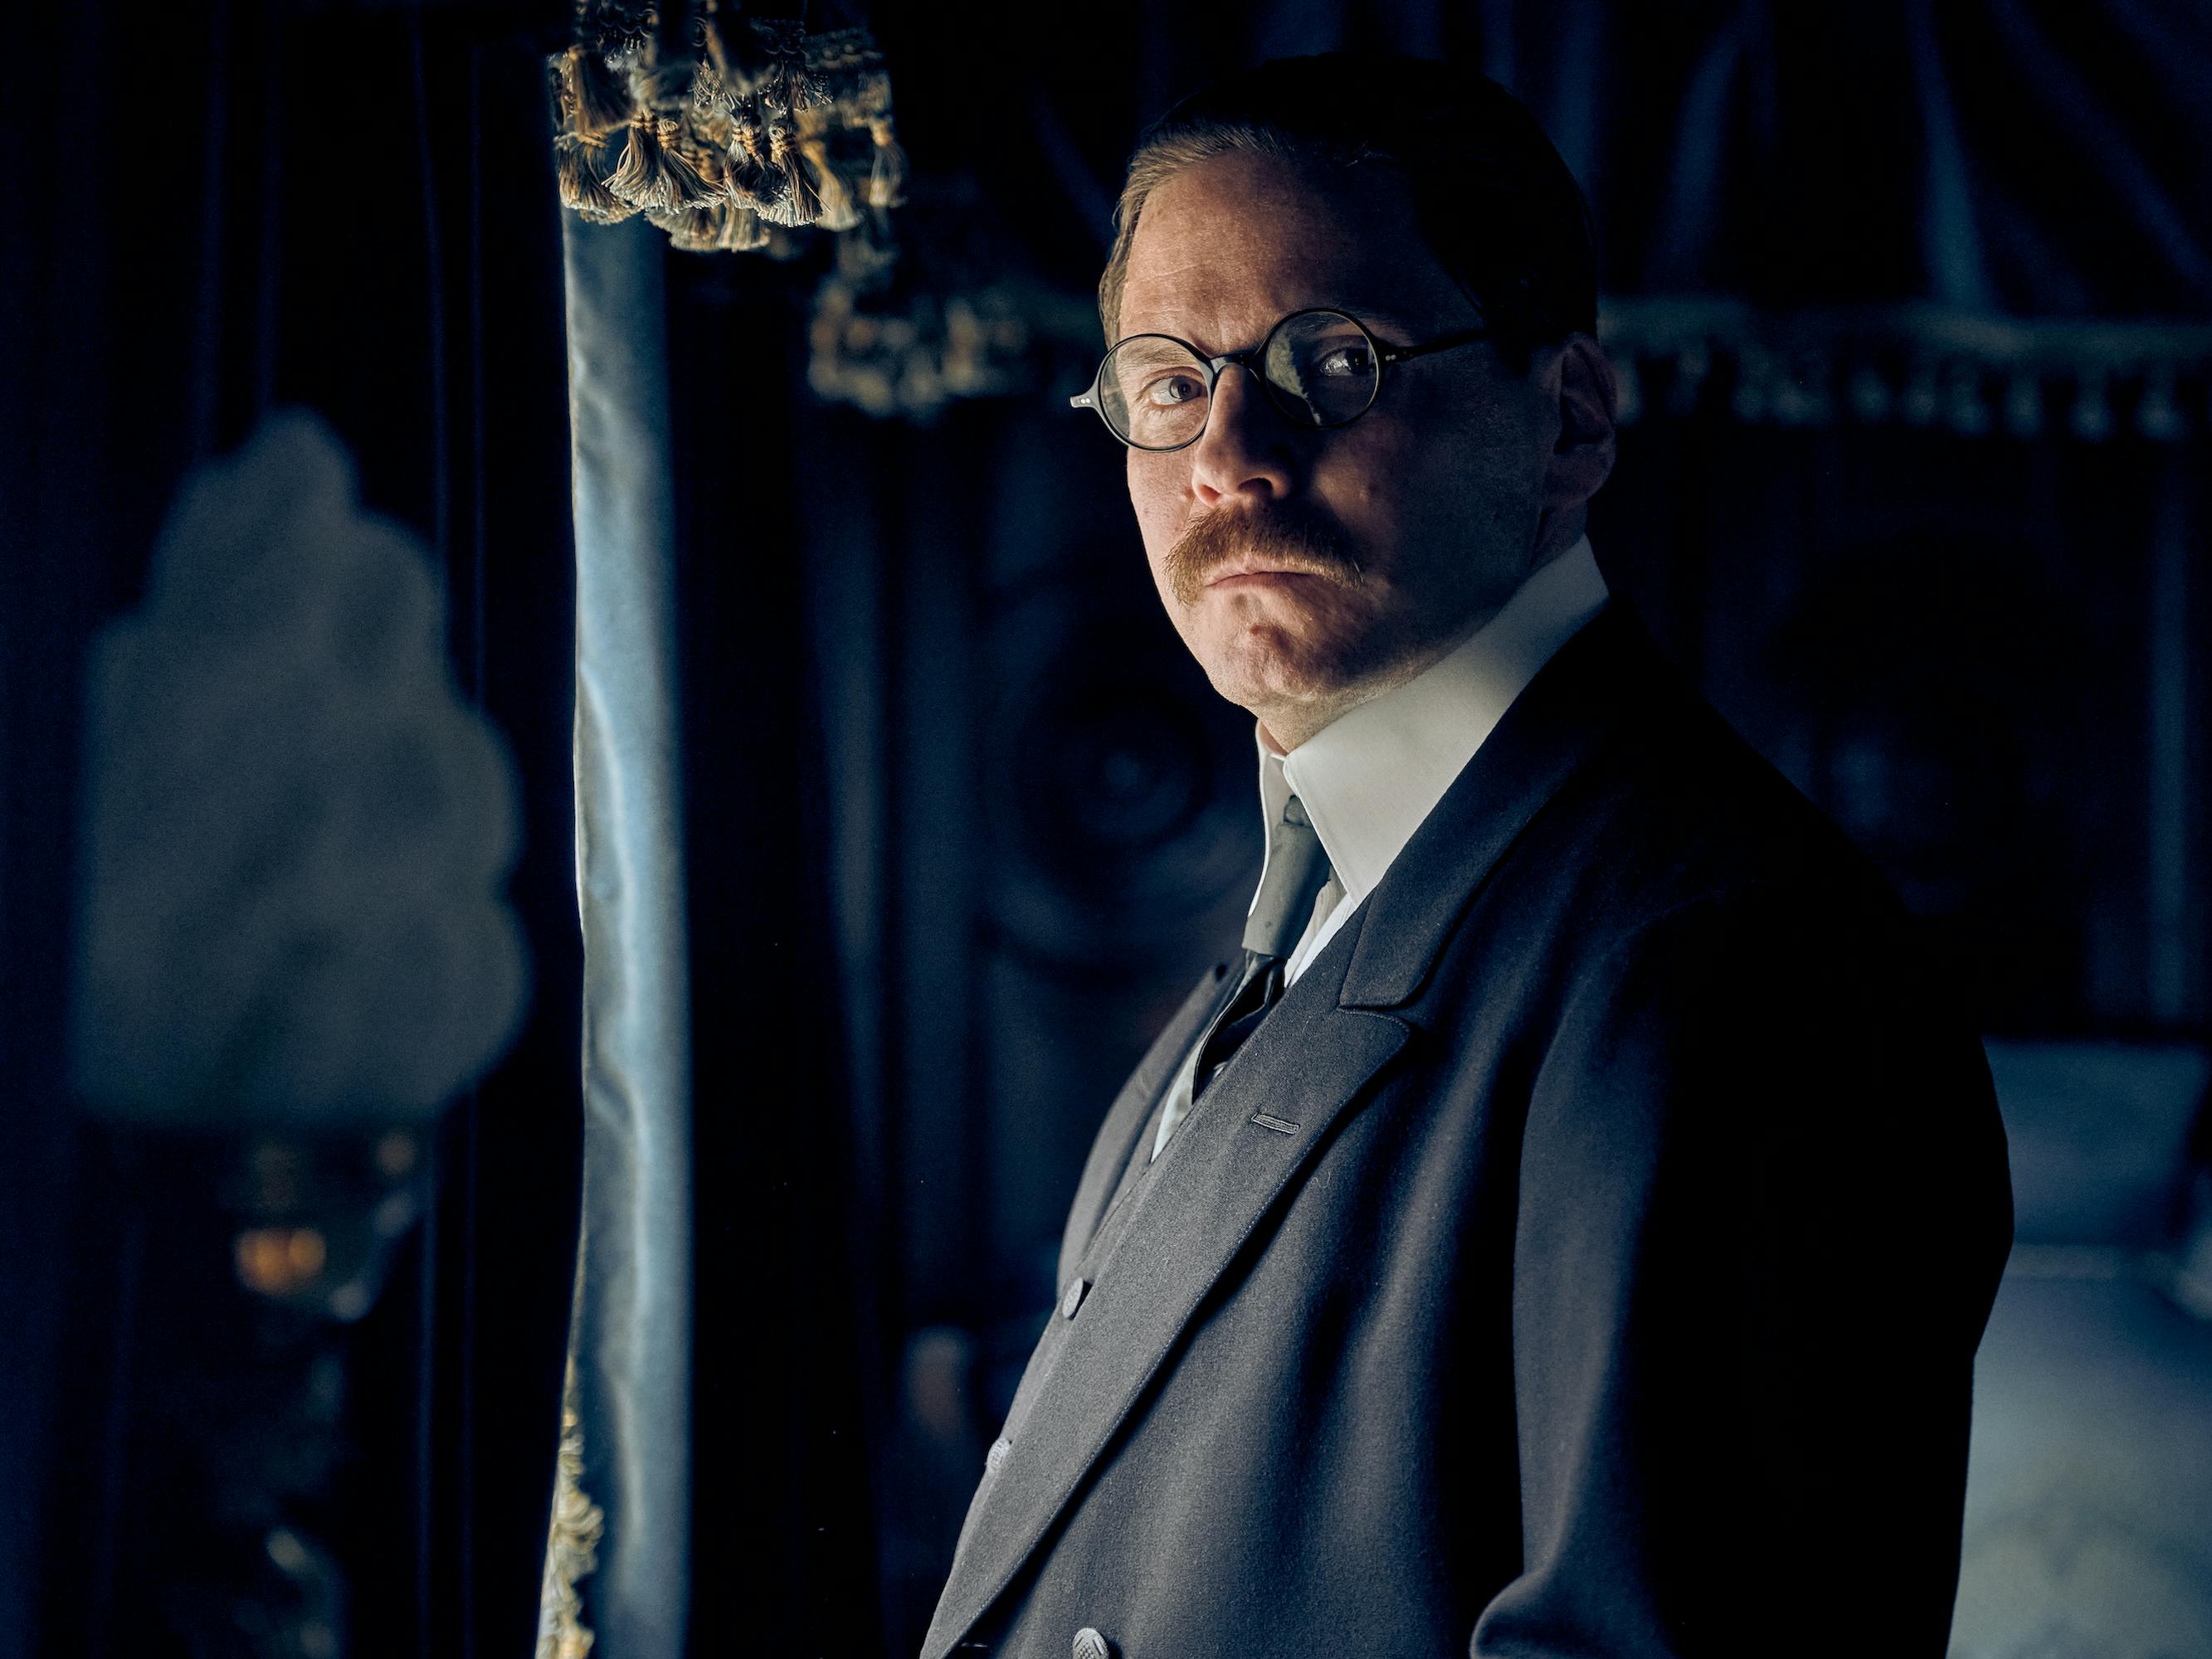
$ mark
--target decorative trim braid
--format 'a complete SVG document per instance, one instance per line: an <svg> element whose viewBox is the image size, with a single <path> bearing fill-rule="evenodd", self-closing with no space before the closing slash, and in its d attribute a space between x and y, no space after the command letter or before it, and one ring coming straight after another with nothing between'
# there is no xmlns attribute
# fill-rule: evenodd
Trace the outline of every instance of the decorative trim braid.
<svg viewBox="0 0 2212 1659"><path fill-rule="evenodd" d="M2200 321L2007 316L1918 303L1774 312L1735 298L1684 295L1607 297L1601 304L1599 332L1620 379L1622 422L1717 410L1746 424L1773 426L1905 425L1976 437L2059 437L2095 442L2131 434L2159 443L2179 443L2212 425L2212 325Z"/></svg>
<svg viewBox="0 0 2212 1659"><path fill-rule="evenodd" d="M573 45L548 60L559 126L552 144L562 203L590 222L611 223L642 213L682 250L703 252L760 251L787 258L800 250L792 234L815 226L832 232L888 234L888 210L903 203L908 161L895 137L890 82L881 53L864 28L808 34L798 21L743 18L720 0L689 0L682 28L666 33L656 8L611 0L578 0Z"/></svg>
<svg viewBox="0 0 2212 1659"><path fill-rule="evenodd" d="M605 1512L582 1489L584 1440L575 1395L575 1376L572 1361L566 1386L553 1504L542 1583L540 1620L536 1659L586 1659L596 1638L584 1622L580 1583L598 1566L596 1550L604 1534Z"/></svg>

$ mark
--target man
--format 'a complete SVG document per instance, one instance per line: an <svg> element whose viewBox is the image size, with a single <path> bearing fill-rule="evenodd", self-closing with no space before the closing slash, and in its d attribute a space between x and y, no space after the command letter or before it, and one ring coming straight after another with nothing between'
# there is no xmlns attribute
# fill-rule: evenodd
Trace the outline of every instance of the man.
<svg viewBox="0 0 2212 1659"><path fill-rule="evenodd" d="M1163 603L1218 690L1255 714L1269 852L1242 961L1209 973L1110 1109L1068 1219L1063 1293L993 1449L924 1651L1030 1656L1942 1654L1955 1586L1972 1356L2010 1238L2004 1147L1979 1047L1919 977L1898 904L1846 843L1688 691L1603 585L1583 527L1613 459L1614 385L1593 331L1595 263L1580 191L1525 111L1493 84L1431 64L1329 58L1270 64L1184 102L1133 158L1101 301L1111 350L1085 402L1127 446L1130 496Z"/></svg>

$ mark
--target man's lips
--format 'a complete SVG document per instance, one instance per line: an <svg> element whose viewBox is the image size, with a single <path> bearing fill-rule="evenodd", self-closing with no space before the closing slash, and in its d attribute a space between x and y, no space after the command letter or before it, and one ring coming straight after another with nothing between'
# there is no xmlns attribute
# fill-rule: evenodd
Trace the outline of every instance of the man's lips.
<svg viewBox="0 0 2212 1659"><path fill-rule="evenodd" d="M1320 574L1309 568L1276 566L1271 564L1240 562L1225 568L1206 579L1205 586L1210 588L1255 581L1261 582L1287 579L1310 579Z"/></svg>

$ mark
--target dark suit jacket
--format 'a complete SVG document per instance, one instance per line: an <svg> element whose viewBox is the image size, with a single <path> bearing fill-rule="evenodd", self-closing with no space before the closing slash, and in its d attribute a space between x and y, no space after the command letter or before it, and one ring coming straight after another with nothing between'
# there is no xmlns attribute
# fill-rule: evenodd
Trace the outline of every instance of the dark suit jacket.
<svg viewBox="0 0 2212 1659"><path fill-rule="evenodd" d="M1917 960L1899 902L1838 833L1694 696L1618 605L1572 638L1517 701L1365 902L1222 1072L1156 1164L1129 1164L1159 1091L1224 992L1217 969L1185 1005L1111 1108L1085 1172L1062 1249L1063 1298L1030 1362L969 1513L925 1650L1061 1657L1088 1628L1123 1659L1262 1656L1941 1656L1957 1572L1972 1358L2011 1237L2005 1149L1981 1048Z"/></svg>

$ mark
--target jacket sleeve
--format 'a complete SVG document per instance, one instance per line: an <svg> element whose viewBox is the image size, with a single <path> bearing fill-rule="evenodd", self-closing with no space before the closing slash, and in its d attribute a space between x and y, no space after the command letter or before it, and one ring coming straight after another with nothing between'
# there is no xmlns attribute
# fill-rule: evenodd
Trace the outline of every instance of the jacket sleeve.
<svg viewBox="0 0 2212 1659"><path fill-rule="evenodd" d="M1468 1648L1474 1659L1702 1659L1733 1654L1942 1656L1955 1593L1974 1353L2012 1236L2004 1143L1980 1043L1912 974L1905 921L1884 895L1854 903L1774 888L1699 901L1644 927L1576 984L1536 1071L1522 1147L1511 1315L1523 1568L1481 1611Z"/></svg>

